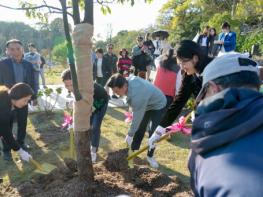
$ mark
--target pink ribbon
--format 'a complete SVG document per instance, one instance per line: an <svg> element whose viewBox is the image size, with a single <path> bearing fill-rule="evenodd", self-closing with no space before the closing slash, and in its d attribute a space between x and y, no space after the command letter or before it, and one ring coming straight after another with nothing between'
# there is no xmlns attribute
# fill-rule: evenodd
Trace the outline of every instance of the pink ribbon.
<svg viewBox="0 0 263 197"><path fill-rule="evenodd" d="M130 123L132 120L133 116L132 112L126 112L124 113L125 117L125 121L126 123Z"/></svg>
<svg viewBox="0 0 263 197"><path fill-rule="evenodd" d="M173 133L175 133L180 132L186 135L190 135L191 133L191 128L187 127L186 125L186 121L187 121L185 117L183 116L182 115L179 119L179 122L175 123L170 126L167 127L167 129L171 130L168 132Z"/></svg>
<svg viewBox="0 0 263 197"><path fill-rule="evenodd" d="M64 121L61 126L62 126L62 129L68 128L69 125L72 125L73 121L73 120L72 116L65 114L64 115Z"/></svg>

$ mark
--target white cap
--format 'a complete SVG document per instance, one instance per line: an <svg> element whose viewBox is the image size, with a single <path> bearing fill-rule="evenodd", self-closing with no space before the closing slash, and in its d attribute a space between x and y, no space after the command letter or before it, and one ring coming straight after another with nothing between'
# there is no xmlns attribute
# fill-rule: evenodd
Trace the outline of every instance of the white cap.
<svg viewBox="0 0 263 197"><path fill-rule="evenodd" d="M202 84L202 88L196 100L200 101L201 97L203 97L204 91L204 86L210 81L214 80L218 78L243 71L250 71L259 74L258 64L254 61L251 59L246 56L248 55L237 53L228 53L230 54L225 54L219 57L217 57L206 66L202 74L203 79Z"/></svg>
<svg viewBox="0 0 263 197"><path fill-rule="evenodd" d="M225 76L243 71L249 71L259 73L258 66L256 62L250 59L245 55L238 53L229 53L231 54L226 54L222 56L216 58L207 65L204 70L202 74L203 78L202 86L203 86L209 81L216 79L220 77Z"/></svg>

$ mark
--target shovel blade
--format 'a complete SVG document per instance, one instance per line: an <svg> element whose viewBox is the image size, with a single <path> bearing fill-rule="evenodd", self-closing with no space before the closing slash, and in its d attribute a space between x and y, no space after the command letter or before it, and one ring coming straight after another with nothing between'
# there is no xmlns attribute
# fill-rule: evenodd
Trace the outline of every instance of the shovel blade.
<svg viewBox="0 0 263 197"><path fill-rule="evenodd" d="M48 163L43 163L42 165L41 163L41 168L36 169L34 172L42 174L48 174L53 170L57 168L56 166Z"/></svg>

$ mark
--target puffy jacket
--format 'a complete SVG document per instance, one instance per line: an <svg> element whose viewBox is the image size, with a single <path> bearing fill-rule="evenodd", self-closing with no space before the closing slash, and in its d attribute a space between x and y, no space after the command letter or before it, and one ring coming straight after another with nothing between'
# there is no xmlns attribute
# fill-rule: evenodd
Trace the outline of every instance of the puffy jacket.
<svg viewBox="0 0 263 197"><path fill-rule="evenodd" d="M196 113L196 118L193 124L191 145L192 151L189 161L189 167L191 175L191 186L196 196L209 197L226 196L243 197L248 196L257 197L261 197L263 193L263 145L262 141L263 137L263 124L262 120L263 114L263 95L253 90L242 88L227 89L205 100L199 104Z"/></svg>

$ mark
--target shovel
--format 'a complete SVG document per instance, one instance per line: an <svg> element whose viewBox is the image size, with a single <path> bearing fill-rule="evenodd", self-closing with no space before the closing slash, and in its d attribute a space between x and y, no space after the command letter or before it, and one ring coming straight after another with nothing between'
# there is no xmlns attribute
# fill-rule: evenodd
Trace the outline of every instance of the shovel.
<svg viewBox="0 0 263 197"><path fill-rule="evenodd" d="M45 174L45 175L50 173L50 172L56 168L57 168L56 166L48 163L45 163L41 164L35 160L31 158L29 161L29 163L31 163L36 169L35 171L36 173Z"/></svg>
<svg viewBox="0 0 263 197"><path fill-rule="evenodd" d="M140 154L148 149L149 149L149 145L144 146L142 149L141 149L129 155L127 158L128 161L132 160L134 158ZM161 137L157 142L158 144L161 140L162 141L169 138L169 137L171 133L167 133Z"/></svg>
<svg viewBox="0 0 263 197"><path fill-rule="evenodd" d="M70 156L73 160L74 159L76 158L76 149L74 141L74 133L73 128L71 128L69 129L70 135L70 141L69 148Z"/></svg>
<svg viewBox="0 0 263 197"><path fill-rule="evenodd" d="M135 152L131 154L129 154L127 158L128 162L137 156L141 153L147 150L148 148L149 150L149 145L147 145L142 148L142 149ZM183 119L184 123L180 123L183 124L180 126L184 127L187 126L185 127L189 127L192 125L186 124L186 123L190 117L191 116L191 112L184 118L183 116L184 120ZM157 141L158 144L161 140L162 141L169 138L170 135L176 133L174 132L169 132L165 134Z"/></svg>

